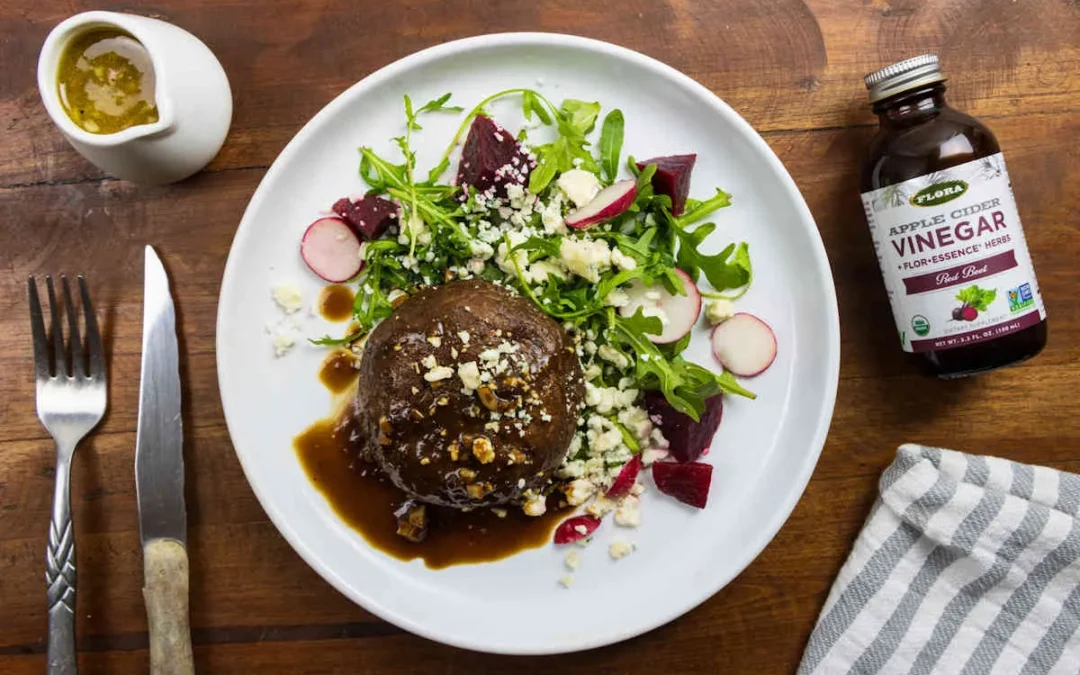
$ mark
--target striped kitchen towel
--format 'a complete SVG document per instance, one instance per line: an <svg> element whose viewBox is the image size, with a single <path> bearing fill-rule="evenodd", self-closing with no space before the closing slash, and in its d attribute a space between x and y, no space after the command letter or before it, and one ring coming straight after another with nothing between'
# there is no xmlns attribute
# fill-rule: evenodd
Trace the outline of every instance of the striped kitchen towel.
<svg viewBox="0 0 1080 675"><path fill-rule="evenodd" d="M1010 461L906 444L879 481L880 495L828 597L806 649L799 675L893 673L987 675L1080 674L1080 476Z"/></svg>

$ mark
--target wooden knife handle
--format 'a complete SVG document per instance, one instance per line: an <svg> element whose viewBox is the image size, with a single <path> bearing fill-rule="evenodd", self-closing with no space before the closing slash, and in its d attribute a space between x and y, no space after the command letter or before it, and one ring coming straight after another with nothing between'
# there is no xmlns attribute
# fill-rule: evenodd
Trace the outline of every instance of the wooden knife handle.
<svg viewBox="0 0 1080 675"><path fill-rule="evenodd" d="M162 539L151 541L144 546L144 584L143 593L147 611L149 633L150 675L194 675L194 670L189 623L189 564L186 550L182 544L174 540Z"/></svg>

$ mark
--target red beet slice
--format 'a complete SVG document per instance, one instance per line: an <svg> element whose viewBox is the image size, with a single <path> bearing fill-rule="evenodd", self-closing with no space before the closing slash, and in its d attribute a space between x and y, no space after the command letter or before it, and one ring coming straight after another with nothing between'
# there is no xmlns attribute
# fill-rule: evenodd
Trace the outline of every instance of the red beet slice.
<svg viewBox="0 0 1080 675"><path fill-rule="evenodd" d="M373 195L368 195L356 200L348 196L333 203L332 211L338 215L363 239L375 239L382 235L389 226L395 222L398 217L399 209L397 205L387 199Z"/></svg>
<svg viewBox="0 0 1080 675"><path fill-rule="evenodd" d="M571 543L582 539L593 533L599 526L601 521L597 518L587 515L582 515L570 518L562 522L556 529L554 535L554 544L561 544Z"/></svg>
<svg viewBox="0 0 1080 675"><path fill-rule="evenodd" d="M622 468L619 474L605 495L610 498L615 498L622 497L629 494L636 481L638 475L642 467L642 461L640 455L634 455Z"/></svg>
<svg viewBox="0 0 1080 675"><path fill-rule="evenodd" d="M525 151L512 134L486 116L478 115L473 120L463 148L457 175L457 184L463 188L470 185L479 193L484 193L490 189L492 197L506 197L506 186L513 183L525 185L535 162L529 159Z"/></svg>
<svg viewBox="0 0 1080 675"><path fill-rule="evenodd" d="M661 392L646 392L645 405L651 417L659 417L660 430L669 443L671 455L679 462L691 462L697 460L709 447L721 421L723 407L721 394L706 399L704 412L700 415L700 421L696 422L689 416L674 409Z"/></svg>
<svg viewBox="0 0 1080 675"><path fill-rule="evenodd" d="M683 463L665 462L657 462L652 465L653 478L660 491L673 497L686 504L699 508L705 508L711 483L712 465L696 462Z"/></svg>
<svg viewBox="0 0 1080 675"><path fill-rule="evenodd" d="M683 213L690 188L691 173L696 161L696 154L687 154L657 157L635 163L640 171L650 164L655 164L657 169L651 180L655 193L670 196L672 203L671 214L677 216Z"/></svg>

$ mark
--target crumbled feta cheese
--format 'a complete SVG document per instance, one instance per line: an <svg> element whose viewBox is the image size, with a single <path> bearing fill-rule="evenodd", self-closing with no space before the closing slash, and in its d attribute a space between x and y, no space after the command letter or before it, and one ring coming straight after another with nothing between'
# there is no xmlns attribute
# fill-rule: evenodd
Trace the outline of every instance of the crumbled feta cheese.
<svg viewBox="0 0 1080 675"><path fill-rule="evenodd" d="M562 214L562 193L556 192L552 197L548 203L540 208L541 219L545 233L551 235L564 234L568 231Z"/></svg>
<svg viewBox="0 0 1080 675"><path fill-rule="evenodd" d="M620 289L614 289L604 298L604 302L606 305L618 308L623 307L629 304L629 297L626 292Z"/></svg>
<svg viewBox="0 0 1080 675"><path fill-rule="evenodd" d="M583 460L578 459L576 460L568 460L561 466L558 472L558 475L563 478L581 478L584 474L585 464Z"/></svg>
<svg viewBox="0 0 1080 675"><path fill-rule="evenodd" d="M278 332L273 335L273 344L276 356L281 357L291 350L295 343L295 338L293 335L283 332Z"/></svg>
<svg viewBox="0 0 1080 675"><path fill-rule="evenodd" d="M621 500L615 511L614 519L616 524L620 526L634 528L639 526L641 522L639 507L640 502L636 496L628 495Z"/></svg>
<svg viewBox="0 0 1080 675"><path fill-rule="evenodd" d="M585 386L586 392L585 403L589 406L595 408L598 413L604 414L616 409L632 406L639 393L637 389L627 389L621 390L614 387L598 387L587 382Z"/></svg>
<svg viewBox="0 0 1080 675"><path fill-rule="evenodd" d="M577 506L582 504L590 498L596 491L596 487L592 482L582 479L576 479L569 484L565 490L565 494L568 504L572 506Z"/></svg>
<svg viewBox="0 0 1080 675"><path fill-rule="evenodd" d="M723 322L732 317L735 312L734 304L730 300L724 299L715 299L708 302L706 306L706 317L710 324L715 325Z"/></svg>
<svg viewBox="0 0 1080 675"><path fill-rule="evenodd" d="M454 373L453 369L447 366L436 366L424 374L424 379L429 382L437 382L452 377Z"/></svg>
<svg viewBox="0 0 1080 675"><path fill-rule="evenodd" d="M502 271L508 275L516 277L518 267L525 271L528 267L528 251L520 250L515 251L512 258L508 253L508 249L505 241L498 245L495 255L495 259L496 263ZM528 238L525 234L519 231L511 231L506 236L513 248L525 242Z"/></svg>
<svg viewBox="0 0 1080 675"><path fill-rule="evenodd" d="M561 174L556 184L577 207L581 208L593 200L601 189L600 181L594 173L579 168L575 168Z"/></svg>
<svg viewBox="0 0 1080 675"><path fill-rule="evenodd" d="M441 346L441 338L438 336L427 336L427 342L433 346L437 348Z"/></svg>
<svg viewBox="0 0 1080 675"><path fill-rule="evenodd" d="M622 253L623 252L617 247L612 249L610 258L612 265L626 271L637 269L637 261L632 257Z"/></svg>
<svg viewBox="0 0 1080 675"><path fill-rule="evenodd" d="M469 244L470 251L470 255L483 261L490 259L494 254L494 249L489 243L478 240L471 240Z"/></svg>
<svg viewBox="0 0 1080 675"><path fill-rule="evenodd" d="M421 360L421 365L425 368L430 369L435 368L438 364L436 358L433 354L429 354Z"/></svg>
<svg viewBox="0 0 1080 675"><path fill-rule="evenodd" d="M470 337L471 337L469 332L464 330L458 332L458 336L463 345L468 345L470 341Z"/></svg>
<svg viewBox="0 0 1080 675"><path fill-rule="evenodd" d="M638 406L631 406L619 411L617 418L618 422L628 429L635 438L641 442L646 442L650 439L653 429L653 424L646 410Z"/></svg>
<svg viewBox="0 0 1080 675"><path fill-rule="evenodd" d="M623 353L607 344L603 344L598 347L597 354L600 358L611 363L617 368L621 370L629 366L630 362L629 358Z"/></svg>
<svg viewBox="0 0 1080 675"><path fill-rule="evenodd" d="M642 464L645 466L649 466L653 463L664 459L670 454L667 450L656 448L647 449L642 452Z"/></svg>
<svg viewBox="0 0 1080 675"><path fill-rule="evenodd" d="M538 284L545 283L550 274L560 279L566 279L566 272L558 265L548 260L540 260L533 263L524 274L526 281Z"/></svg>
<svg viewBox="0 0 1080 675"><path fill-rule="evenodd" d="M600 274L611 267L611 249L606 241L581 238L567 238L563 239L560 246L560 259L568 271L592 282L598 282Z"/></svg>
<svg viewBox="0 0 1080 675"><path fill-rule="evenodd" d="M609 554L613 559L617 560L625 557L634 551L635 545L620 538L621 539L615 539L609 546Z"/></svg>
<svg viewBox="0 0 1080 675"><path fill-rule="evenodd" d="M523 512L529 516L535 517L543 515L546 511L546 501L542 495L532 495L526 494L527 500L523 505Z"/></svg>
<svg viewBox="0 0 1080 675"><path fill-rule="evenodd" d="M458 375L466 389L474 390L479 388L481 384L479 368L476 362L472 361L458 365Z"/></svg>
<svg viewBox="0 0 1080 675"><path fill-rule="evenodd" d="M566 574L559 579L559 582L563 587L568 589L571 588L573 581L573 575L569 574Z"/></svg>
<svg viewBox="0 0 1080 675"><path fill-rule="evenodd" d="M296 313L302 309L304 305L301 289L294 283L288 281L275 284L271 290L273 300L282 311L288 314Z"/></svg>
<svg viewBox="0 0 1080 675"><path fill-rule="evenodd" d="M574 550L569 550L564 558L564 562L567 568L572 571L576 570L579 566L580 562L579 554Z"/></svg>
<svg viewBox="0 0 1080 675"><path fill-rule="evenodd" d="M597 518L601 518L612 511L616 509L616 502L613 500L601 495L592 501L585 509L588 514Z"/></svg>

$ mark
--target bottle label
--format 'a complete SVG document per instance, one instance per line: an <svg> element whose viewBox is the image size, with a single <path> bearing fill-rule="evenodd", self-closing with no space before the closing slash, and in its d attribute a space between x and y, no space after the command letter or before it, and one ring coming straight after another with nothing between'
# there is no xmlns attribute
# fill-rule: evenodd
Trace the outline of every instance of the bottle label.
<svg viewBox="0 0 1080 675"><path fill-rule="evenodd" d="M1046 317L1003 157L1000 153L862 194L863 204L904 351L912 352L938 351L994 339L1039 323Z"/></svg>

